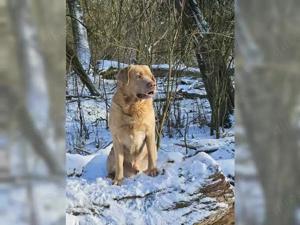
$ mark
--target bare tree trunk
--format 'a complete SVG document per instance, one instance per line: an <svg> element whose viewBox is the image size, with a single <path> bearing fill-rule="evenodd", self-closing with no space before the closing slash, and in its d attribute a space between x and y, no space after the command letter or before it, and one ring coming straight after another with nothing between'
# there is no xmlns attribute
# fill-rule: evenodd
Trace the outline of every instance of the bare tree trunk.
<svg viewBox="0 0 300 225"><path fill-rule="evenodd" d="M75 72L80 78L83 84L86 85L86 86L92 95L100 96L99 95L101 94L99 92L93 84L86 72L82 66L78 58L69 45L67 44L66 46L67 50L66 55L67 53L67 63L71 65L72 65L73 68Z"/></svg>
<svg viewBox="0 0 300 225"><path fill-rule="evenodd" d="M175 1L177 10L182 16L184 27L190 32L195 30L194 35L193 33L196 58L198 63L209 102L212 110L211 123L211 134L212 136L215 130L217 139L220 135L219 127L231 127L229 116L233 112L234 104L234 90L229 73L228 67L223 63L227 61L219 54L214 54L211 56L208 43L210 39L204 35L210 30L199 7L196 0L189 0L185 1L179 0Z"/></svg>
<svg viewBox="0 0 300 225"><path fill-rule="evenodd" d="M276 91L270 94L270 90L266 90L265 85L274 81L275 77L280 75L273 71L274 77L271 76L266 79L261 77L262 71L252 70L257 75L252 74L244 75L249 77L243 77L239 83L241 90L239 90L241 98L238 102L243 101L247 98L248 105L240 104L239 107L246 130L250 146L254 160L258 169L259 176L264 192L266 204L266 219L265 224L269 225L284 224L295 224L295 211L299 198L299 191L295 187L299 186L296 179L291 175L299 171L298 164L297 152L299 148L296 141L300 131L295 130L289 122L288 114L291 109L277 102L279 96L275 93L278 89L282 90L279 83L272 83ZM276 104L276 113L273 107L274 103ZM288 147L291 151L286 151ZM255 108L255 114L252 112Z"/></svg>
<svg viewBox="0 0 300 225"><path fill-rule="evenodd" d="M51 125L51 121L49 117L49 97L46 77L45 62L38 46L36 28L31 20L30 13L30 0L11 0L8 5L12 23L15 32L21 73L21 79L25 87L21 92L25 97L25 103L21 102L17 96L12 94L11 96L13 100L19 107L18 113L17 115L19 124L23 133L31 144L36 154L40 156L45 162L51 172L55 174L63 174L63 169L52 148L48 141L53 137L49 133L55 129Z"/></svg>
<svg viewBox="0 0 300 225"><path fill-rule="evenodd" d="M28 112L24 106L19 102L18 118L20 122L21 130L24 135L34 148L36 154L42 158L48 167L50 171L51 172L55 175L62 175L63 173L63 169L59 162L54 154L54 151L48 146L47 142L44 138L40 131L34 126L34 121L30 116Z"/></svg>
<svg viewBox="0 0 300 225"><path fill-rule="evenodd" d="M33 14L39 19L35 22L38 32L39 46L45 60L45 66L47 73L52 75L50 76L46 76L47 84L49 91L50 110L49 113L55 127L55 135L57 139L64 140L65 130L64 125L61 121L65 120L64 108L65 104L64 99L60 97L65 95L65 88L64 90L65 79L62 75L66 72L65 59L66 52L65 43L65 37L66 29L65 24L61 23L61 21L65 20L65 3L58 0L54 0L52 5L50 6L48 1L42 0L32 0L33 10L32 8ZM56 5L54 1L58 1L61 5ZM59 12L57 11L57 7L59 7Z"/></svg>
<svg viewBox="0 0 300 225"><path fill-rule="evenodd" d="M79 61L86 72L88 70L91 62L91 56L88 39L87 30L85 24L84 26L83 12L81 7L80 0L69 0L67 1L72 22L73 37L76 51Z"/></svg>
<svg viewBox="0 0 300 225"><path fill-rule="evenodd" d="M275 46L269 45L269 35L272 35L273 39L277 39L277 32L268 34L265 40L260 35L257 39L249 32L248 27L243 18L238 16L237 24L238 42L237 54L245 64L238 67L239 74L237 81L238 90L239 94L237 99L238 109L242 118L242 124L246 131L248 144L258 170L259 180L262 185L266 204L265 225L297 224L296 219L296 210L299 205L300 198L299 185L299 132L300 134L299 126L295 124L295 111L298 106L300 97L299 86L299 68L298 60L292 61L283 57L279 54L274 57L272 53ZM260 29L265 29L264 25L259 22ZM273 23L279 25L273 21L267 26L272 26ZM277 15L282 21L282 16ZM294 29L291 33L293 38ZM275 8L279 6L272 4ZM289 55L291 51L287 51Z"/></svg>

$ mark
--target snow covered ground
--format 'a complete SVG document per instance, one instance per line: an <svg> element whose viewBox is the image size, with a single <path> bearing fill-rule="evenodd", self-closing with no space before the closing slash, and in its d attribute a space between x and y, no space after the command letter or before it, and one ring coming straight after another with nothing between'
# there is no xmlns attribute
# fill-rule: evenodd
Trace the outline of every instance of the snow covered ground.
<svg viewBox="0 0 300 225"><path fill-rule="evenodd" d="M106 127L107 109L110 105L110 100L114 92L115 80L104 80L106 94L109 99L108 103L99 99L84 97L80 98L80 111L78 107L78 98L69 98L66 103L66 126L67 148L66 162L67 176L67 225L83 224L133 224L137 225L183 224L192 224L200 221L216 210L229 207L213 198L203 197L201 193L196 193L208 183L211 176L219 172L223 172L229 181L234 185L234 129L224 130L222 138L217 139L209 135L209 128L203 121L208 121L210 117L210 109L205 96L205 91L201 79L193 77L184 77L178 80L176 89L177 93L190 93L203 96L199 98L181 98L177 103L178 109L185 122L185 118L189 123L188 127L177 128L168 135L163 136L158 155L158 167L160 172L157 177L149 177L142 173L132 178L125 179L122 186L113 186L111 179L107 178L106 159L111 147L111 135ZM164 98L164 78L158 78L158 92L156 99ZM118 63L109 61L102 61L103 69L107 69L112 66L117 67ZM74 83L71 77L68 81L68 94L73 95ZM97 87L102 91L99 78L91 77ZM197 118L200 111L202 122ZM169 114L175 115L173 108ZM80 120L84 122L84 126L80 126ZM79 92L85 94L85 89ZM186 148L186 143L191 148Z"/></svg>
<svg viewBox="0 0 300 225"><path fill-rule="evenodd" d="M183 159L185 156L178 151L166 152L162 150L159 153L159 162L160 174L156 177L149 177L142 173L132 178L127 178L121 186L117 186L111 185L111 179L106 178L105 164L105 160L111 146L102 153L83 159L79 159L79 161L86 161L82 168L78 168L78 164L74 166L81 176L80 178L73 177L68 179L67 186L67 196L68 200L67 213L67 224L192 224L198 222L203 219L218 208L227 207L227 205L217 202L215 199L207 197L193 202L193 198L199 197L196 193L209 178L220 169L217 163L205 153L200 153L193 157ZM173 210L179 202L185 201L192 201L191 205ZM71 168L74 162L74 156L68 155L68 165L69 172L73 172ZM206 206L209 201L211 205L208 209Z"/></svg>

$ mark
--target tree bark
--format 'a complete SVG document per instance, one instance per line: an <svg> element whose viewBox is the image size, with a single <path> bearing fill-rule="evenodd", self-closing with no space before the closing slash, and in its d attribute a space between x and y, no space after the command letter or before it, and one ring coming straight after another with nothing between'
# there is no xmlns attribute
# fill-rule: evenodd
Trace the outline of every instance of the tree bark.
<svg viewBox="0 0 300 225"><path fill-rule="evenodd" d="M100 94L99 92L93 84L86 72L82 66L77 56L72 49L68 44L66 44L66 48L67 48L66 52L67 56L67 63L72 65L73 68L75 73L79 76L83 84L86 85L86 86L92 95L99 96Z"/></svg>
<svg viewBox="0 0 300 225"><path fill-rule="evenodd" d="M91 56L88 39L87 30L85 24L84 26L83 12L81 7L80 0L68 0L67 2L72 21L72 27L74 43L76 51L79 61L86 72L89 69L91 60Z"/></svg>
<svg viewBox="0 0 300 225"><path fill-rule="evenodd" d="M39 47L37 39L37 30L30 13L30 8L31 0L17 1L19 0L10 0L8 5L9 9L9 13L16 37L16 41L21 74L21 81L24 86L21 92L24 97L24 103L19 95L15 95L15 93L11 92L11 101L18 105L19 109L17 115L18 122L26 140L30 142L35 152L45 163L52 174L63 174L63 169L60 162L63 161L58 160L57 153L55 156L53 149L47 140L52 139L49 133L53 128L53 124L49 116L49 92L46 79L47 73L45 67L45 61Z"/></svg>
<svg viewBox="0 0 300 225"><path fill-rule="evenodd" d="M261 77L262 71L259 72L254 70L258 75L246 75L251 77L246 78L242 77L244 85L239 82L240 88L240 101L245 101L245 96L249 105L239 104L239 108L246 130L249 145L256 165L258 169L258 176L263 188L266 205L265 225L290 224L295 224L295 211L299 197L299 191L295 187L299 186L297 179L293 175L295 171L299 171L298 166L297 150L299 149L296 136L299 132L292 127L287 121L283 125L281 121L285 120L289 120L288 112L290 107L285 106L275 100L279 98L276 93L278 89L279 82L271 91L265 89L265 84L272 82L277 78L271 77L266 79ZM277 109L274 111L272 102L276 102ZM250 108L256 109L255 115ZM273 71L275 77L280 75ZM285 150L290 149L290 151Z"/></svg>
<svg viewBox="0 0 300 225"><path fill-rule="evenodd" d="M210 104L212 112L211 121L211 136L216 132L216 137L219 138L220 134L220 127L231 127L229 115L233 113L234 103L234 90L230 76L229 71L224 63L222 63L227 61L219 54L210 55L209 51L210 51L208 43L211 40L205 35L209 30L208 23L206 22L196 0L175 0L177 10L181 15L183 20L184 28L191 33L194 31L193 37L196 57L206 91L208 100Z"/></svg>
<svg viewBox="0 0 300 225"><path fill-rule="evenodd" d="M238 39L239 44L236 52L245 64L238 67L239 75L237 78L237 84L239 94L237 99L238 109L241 115L242 122L241 126L245 129L247 136L247 144L252 154L258 173L259 180L263 189L265 200L265 207L266 211L264 224L269 225L296 224L296 210L299 205L300 196L299 193L299 179L295 177L299 175L299 126L295 124L295 117L299 119L294 113L300 96L299 87L299 69L293 65L298 65L298 61L291 61L279 55L275 55L271 54L275 46L268 46L269 42L269 35L276 39L277 34L268 34L265 41L262 37L252 36L249 31L246 22L239 17L237 25ZM272 26L273 23L277 25L273 20L268 26ZM259 21L259 26L264 26Z"/></svg>

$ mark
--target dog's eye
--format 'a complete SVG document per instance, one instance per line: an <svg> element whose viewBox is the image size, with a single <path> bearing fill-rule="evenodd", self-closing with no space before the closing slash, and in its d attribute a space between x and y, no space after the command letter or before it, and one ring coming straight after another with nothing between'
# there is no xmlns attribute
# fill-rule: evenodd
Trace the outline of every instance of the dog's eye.
<svg viewBox="0 0 300 225"><path fill-rule="evenodd" d="M137 74L137 78L140 79L142 79L143 78L141 74Z"/></svg>

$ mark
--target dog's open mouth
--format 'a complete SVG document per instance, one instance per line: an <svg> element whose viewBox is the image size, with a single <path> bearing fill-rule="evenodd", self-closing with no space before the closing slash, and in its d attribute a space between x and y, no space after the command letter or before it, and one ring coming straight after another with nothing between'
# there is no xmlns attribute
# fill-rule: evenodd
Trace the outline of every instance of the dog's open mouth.
<svg viewBox="0 0 300 225"><path fill-rule="evenodd" d="M152 98L154 95L154 91L151 91L145 94L140 94L142 93L137 94L137 97L141 99L145 99Z"/></svg>

